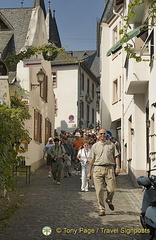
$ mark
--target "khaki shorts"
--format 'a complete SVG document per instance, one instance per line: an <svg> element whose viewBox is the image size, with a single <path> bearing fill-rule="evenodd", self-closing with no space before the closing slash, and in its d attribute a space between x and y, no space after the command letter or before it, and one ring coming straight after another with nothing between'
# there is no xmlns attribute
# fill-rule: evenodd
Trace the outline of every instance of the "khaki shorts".
<svg viewBox="0 0 156 240"><path fill-rule="evenodd" d="M47 160L47 164L48 166L52 165L53 159L50 155L47 155L47 159L45 160Z"/></svg>

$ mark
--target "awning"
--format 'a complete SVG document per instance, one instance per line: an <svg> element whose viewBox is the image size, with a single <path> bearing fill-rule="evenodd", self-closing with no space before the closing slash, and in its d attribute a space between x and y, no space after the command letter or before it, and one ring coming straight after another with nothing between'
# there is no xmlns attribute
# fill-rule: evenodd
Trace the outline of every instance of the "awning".
<svg viewBox="0 0 156 240"><path fill-rule="evenodd" d="M139 37L148 30L148 25L144 24L145 25L142 25L134 29L126 34L126 37L122 37L117 43L113 45L114 46L110 48L107 53L107 56L109 56L113 53L117 52L118 51L122 48L122 45L126 42L127 42L131 39L135 37Z"/></svg>

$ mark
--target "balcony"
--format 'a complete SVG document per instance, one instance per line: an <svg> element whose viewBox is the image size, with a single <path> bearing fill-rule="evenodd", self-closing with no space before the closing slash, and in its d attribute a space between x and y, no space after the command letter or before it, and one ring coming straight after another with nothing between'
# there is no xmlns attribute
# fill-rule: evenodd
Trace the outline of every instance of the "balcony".
<svg viewBox="0 0 156 240"><path fill-rule="evenodd" d="M131 95L140 94L144 94L146 91L148 87L149 77L149 62L137 62L133 59L129 59L128 68L126 68L126 77L127 77L125 86L126 94Z"/></svg>
<svg viewBox="0 0 156 240"><path fill-rule="evenodd" d="M135 17L132 17L130 20L130 24L139 23L137 22L142 22L146 19L148 10L148 6L149 4L148 2L144 2L144 3L136 5L134 9Z"/></svg>

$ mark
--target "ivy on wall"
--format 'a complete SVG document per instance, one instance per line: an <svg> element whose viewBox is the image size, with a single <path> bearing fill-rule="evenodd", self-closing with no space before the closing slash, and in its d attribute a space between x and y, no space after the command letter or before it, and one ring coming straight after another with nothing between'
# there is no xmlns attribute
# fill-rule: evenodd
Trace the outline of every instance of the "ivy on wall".
<svg viewBox="0 0 156 240"><path fill-rule="evenodd" d="M126 42L127 34L128 29L131 29L131 23L130 25L131 20L135 18L136 16L135 10L136 6L139 6L145 3L149 3L148 8L148 16L146 20L148 27L152 28L155 22L156 16L156 0L151 1L149 0L130 0L128 7L128 14L124 16L123 15L124 24L123 29L122 29L118 32L121 34L123 34L123 40L126 44L124 48L127 53L128 53L130 58L134 58L137 62L144 61L149 61L141 58L143 57L137 55L137 53L133 52L132 49L133 45L129 43Z"/></svg>
<svg viewBox="0 0 156 240"><path fill-rule="evenodd" d="M62 46L62 48L57 48L55 45L55 44L48 43L41 46L36 47L32 46L23 51L22 51L19 53L13 52L15 53L9 53L4 61L8 68L9 70L12 67L16 66L20 60L28 59L35 55L40 54L42 54L43 58L48 61L52 61L60 54L65 50Z"/></svg>
<svg viewBox="0 0 156 240"><path fill-rule="evenodd" d="M25 127L24 123L26 119L30 119L29 109L22 103L21 99L22 99L19 95L15 93L11 98L11 106L1 105L0 106L0 137L1 135L0 142L0 193L4 194L3 193L4 190L10 191L14 188L15 184L15 177L13 173L13 168L18 165L21 160L23 160L23 156L18 156L18 152L17 149L20 144L23 140L30 141L29 133L28 132L25 128Z"/></svg>

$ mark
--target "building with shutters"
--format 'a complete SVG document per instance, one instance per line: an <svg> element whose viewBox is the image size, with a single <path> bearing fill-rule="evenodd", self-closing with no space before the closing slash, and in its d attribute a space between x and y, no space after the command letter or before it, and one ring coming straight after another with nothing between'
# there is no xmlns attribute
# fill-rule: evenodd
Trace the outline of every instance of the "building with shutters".
<svg viewBox="0 0 156 240"><path fill-rule="evenodd" d="M51 76L51 63L45 60L41 54L20 62L14 67L9 70L5 79L9 86L9 91L11 95L15 91L21 93L21 88L25 90L22 101L24 102L29 109L31 115L31 119L25 122L25 128L29 131L31 139L30 143L22 142L23 149L21 154L25 157L25 162L27 165L31 165L31 170L33 171L45 163L43 159L43 148L47 142L48 138L54 134L55 108L55 101ZM49 7L47 14L45 7L44 0L34 0L34 4L32 8L18 8L0 9L0 50L2 59L5 60L8 53L19 52L24 50L31 46L40 46L48 42L55 43L56 46L60 47L61 43L59 37L55 18L52 14ZM37 75L40 71L44 74L42 83L38 83L37 79ZM0 86L0 92L2 92L2 85Z"/></svg>

